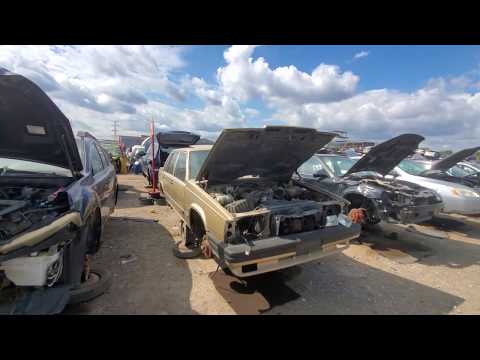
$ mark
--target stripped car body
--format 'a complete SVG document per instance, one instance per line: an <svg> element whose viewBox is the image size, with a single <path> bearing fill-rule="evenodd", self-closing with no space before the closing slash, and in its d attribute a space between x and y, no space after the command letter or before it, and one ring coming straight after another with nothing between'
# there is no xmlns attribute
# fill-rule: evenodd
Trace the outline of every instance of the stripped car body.
<svg viewBox="0 0 480 360"><path fill-rule="evenodd" d="M97 252L103 227L115 204L116 177L113 166L108 160L108 154L99 148L93 139L75 139L68 119L39 87L24 77L0 68L0 122L2 129L0 136L0 313L16 314L20 313L39 314L61 312L69 300L71 289L80 286L84 269L86 255ZM97 157L105 166L94 174L91 169L89 151L97 151Z"/></svg>
<svg viewBox="0 0 480 360"><path fill-rule="evenodd" d="M378 145L374 147L363 157L356 161L344 156L316 154L297 170L300 177L316 180L319 186L344 197L350 202L352 208L362 208L366 210L365 225L373 225L382 221L407 224L427 221L440 211L442 204L440 197L435 192L409 182L386 178L385 176L403 159L415 151L423 137L413 134L403 134Z"/></svg>
<svg viewBox="0 0 480 360"><path fill-rule="evenodd" d="M322 190L313 182L291 179L292 174L301 163L333 138L335 134L319 132L313 129L290 127L268 126L262 129L227 129L223 131L214 145L200 145L172 151L160 175L160 181L166 200L178 214L185 225L186 239L202 240L207 242L215 260L223 267L229 269L239 278L280 269L317 259L344 249L350 241L360 235L360 225L351 223L344 213L349 203L337 195Z"/></svg>

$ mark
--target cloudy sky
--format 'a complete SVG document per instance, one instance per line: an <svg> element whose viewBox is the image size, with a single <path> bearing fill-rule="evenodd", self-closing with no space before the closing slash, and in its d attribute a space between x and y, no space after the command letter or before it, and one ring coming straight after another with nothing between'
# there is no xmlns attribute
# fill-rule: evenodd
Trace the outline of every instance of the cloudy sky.
<svg viewBox="0 0 480 360"><path fill-rule="evenodd" d="M88 130L102 138L112 138L113 121L117 119L120 134L148 134L148 120L154 118L157 129L191 130L214 140L223 127L256 127L268 124L282 124L313 127L323 130L346 130L352 138L379 141L407 132L419 133L427 139L423 144L438 149L458 149L479 144L480 126L480 46L0 46L0 66L28 77L45 90L71 121L75 131Z"/></svg>

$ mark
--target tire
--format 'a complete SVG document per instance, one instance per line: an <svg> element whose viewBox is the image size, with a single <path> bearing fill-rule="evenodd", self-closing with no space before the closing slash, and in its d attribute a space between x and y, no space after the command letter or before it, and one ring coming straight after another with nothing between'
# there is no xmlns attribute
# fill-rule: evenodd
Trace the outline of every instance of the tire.
<svg viewBox="0 0 480 360"><path fill-rule="evenodd" d="M91 300L101 295L107 291L110 287L112 283L112 277L110 272L106 270L100 269L93 269L90 271L92 281L86 281L81 283L79 287L74 289L70 291L70 296L69 305L83 303ZM92 279L92 276L96 277Z"/></svg>
<svg viewBox="0 0 480 360"><path fill-rule="evenodd" d="M191 249L180 250L179 247L180 243L177 243L173 248L173 253L175 257L182 259L191 259L200 257L202 254L202 250L200 246L196 246Z"/></svg>
<svg viewBox="0 0 480 360"><path fill-rule="evenodd" d="M115 203L114 203L116 207L118 201L119 187L117 183L115 190Z"/></svg>

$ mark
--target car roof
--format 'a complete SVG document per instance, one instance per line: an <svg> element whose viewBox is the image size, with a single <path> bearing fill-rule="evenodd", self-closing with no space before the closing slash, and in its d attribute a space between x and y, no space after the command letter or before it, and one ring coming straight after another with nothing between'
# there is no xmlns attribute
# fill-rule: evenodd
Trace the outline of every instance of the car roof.
<svg viewBox="0 0 480 360"><path fill-rule="evenodd" d="M192 145L187 147L175 149L174 151L187 151L191 152L194 151L209 150L211 149L213 145Z"/></svg>

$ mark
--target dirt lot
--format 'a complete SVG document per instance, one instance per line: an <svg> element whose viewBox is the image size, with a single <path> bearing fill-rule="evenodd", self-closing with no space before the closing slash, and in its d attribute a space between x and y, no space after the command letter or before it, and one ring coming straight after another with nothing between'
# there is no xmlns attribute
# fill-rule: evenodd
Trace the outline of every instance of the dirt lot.
<svg viewBox="0 0 480 360"><path fill-rule="evenodd" d="M362 236L361 243L355 243L341 254L328 257L320 261L241 281L226 275L220 270L215 273L217 266L213 260L179 260L172 255L171 247L179 239L178 218L167 206L141 205L138 199L139 193L145 191L143 176L119 175L120 189L118 206L106 228L103 247L94 259L94 266L109 268L113 275L113 285L106 294L88 303L67 308L66 314L480 314L480 218L453 216L445 216L425 225L406 226L388 225Z"/></svg>

